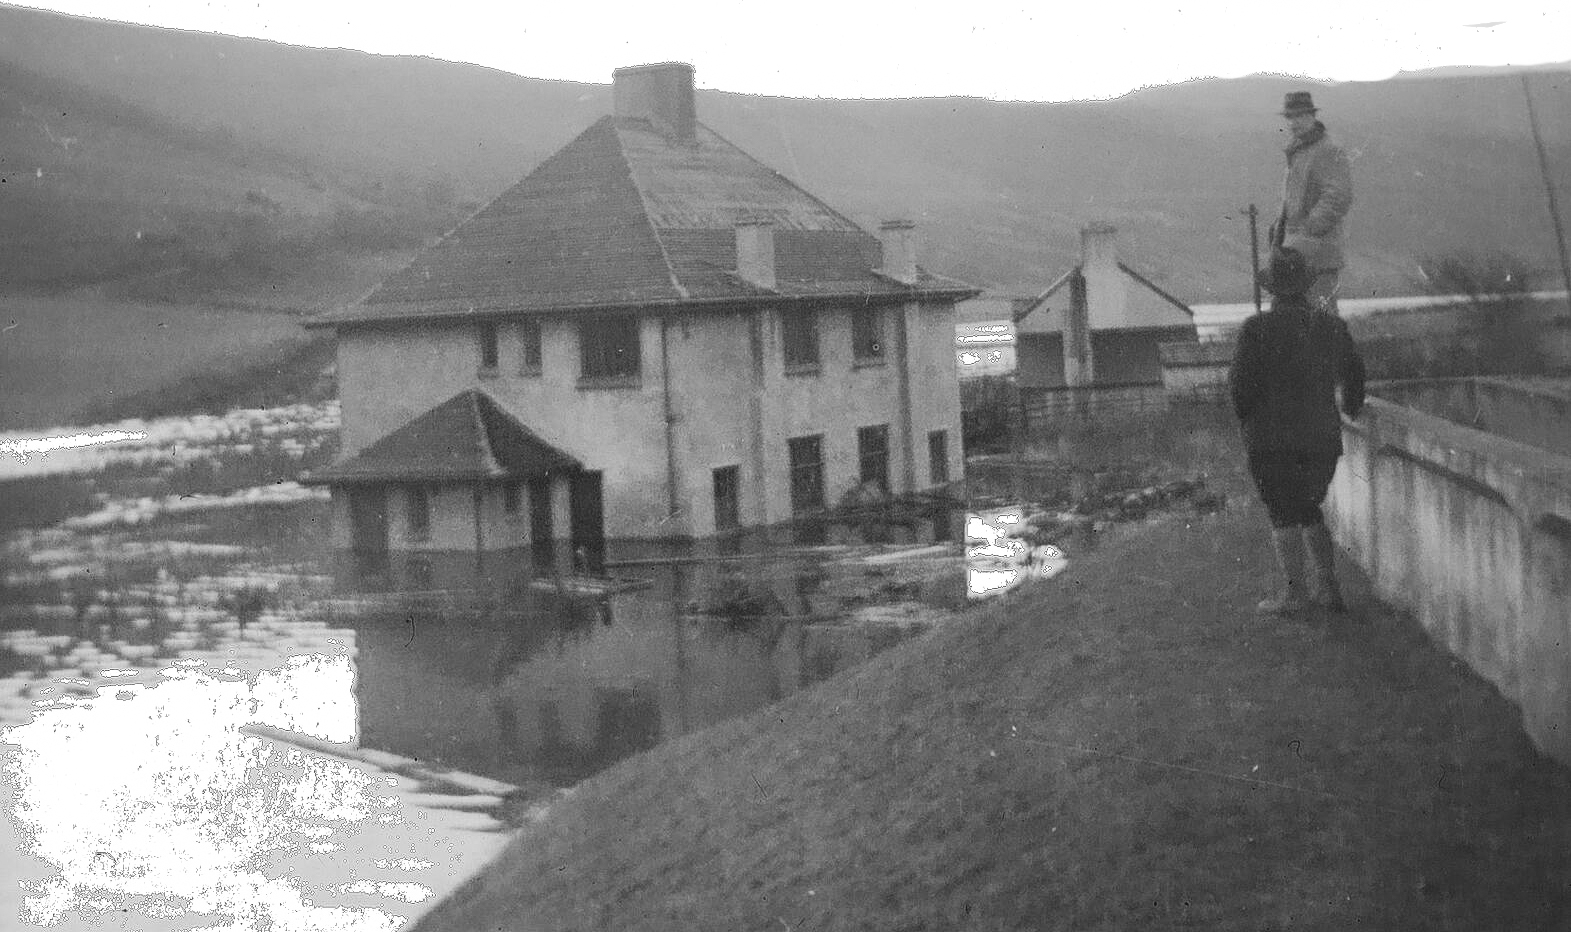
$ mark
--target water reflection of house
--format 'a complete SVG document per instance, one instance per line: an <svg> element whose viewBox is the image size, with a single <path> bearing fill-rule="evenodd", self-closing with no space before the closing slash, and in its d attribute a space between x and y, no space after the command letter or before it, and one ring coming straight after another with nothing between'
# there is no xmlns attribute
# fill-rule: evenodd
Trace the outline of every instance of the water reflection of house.
<svg viewBox="0 0 1571 932"><path fill-rule="evenodd" d="M574 782L633 752L774 702L799 688L805 679L802 623L771 621L748 627L732 627L719 620L684 617L680 609L703 584L692 582L685 567L673 566L650 571L652 590L612 597L604 607L535 592L514 601L509 616L486 623L470 618L390 617L357 625L357 695L363 744L513 781Z"/></svg>
<svg viewBox="0 0 1571 932"><path fill-rule="evenodd" d="M1091 224L1082 229L1082 260L1015 313L1018 336L1018 383L1026 389L1105 388L1152 386L1159 389L1163 380L1159 344L1197 341L1193 310L1118 257L1116 229L1107 224Z"/></svg>
<svg viewBox="0 0 1571 932"><path fill-rule="evenodd" d="M364 550L496 549L565 538L596 552L605 538L682 538L780 522L832 502L842 490L869 480L900 492L958 479L962 468L953 338L954 303L976 291L916 266L910 222L886 222L877 238L696 121L692 67L669 63L616 71L613 116L604 117L358 303L311 322L335 330L343 423L340 462L308 478L333 487L335 543Z"/></svg>

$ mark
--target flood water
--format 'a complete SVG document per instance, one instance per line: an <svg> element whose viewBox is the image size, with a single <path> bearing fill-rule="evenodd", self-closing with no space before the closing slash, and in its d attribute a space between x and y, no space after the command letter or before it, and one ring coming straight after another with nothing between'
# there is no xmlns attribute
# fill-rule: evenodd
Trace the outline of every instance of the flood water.
<svg viewBox="0 0 1571 932"><path fill-rule="evenodd" d="M361 745L522 785L568 786L635 752L772 703L926 629L935 614L897 610L852 622L845 615L857 592L890 585L886 571L864 568L842 547L716 560L687 558L679 551L637 542L609 542L607 573L621 583L609 591L582 592L552 577L531 577L527 553L420 555L373 564L328 549L328 507L320 498L289 503L166 514L124 525L12 530L5 541L0 619L0 725L26 721L38 702L74 690L85 694L103 669L155 669L190 659L252 672L277 666L291 653L346 653L353 659ZM930 595L905 584L904 606ZM702 614L718 600L730 604L728 615Z"/></svg>

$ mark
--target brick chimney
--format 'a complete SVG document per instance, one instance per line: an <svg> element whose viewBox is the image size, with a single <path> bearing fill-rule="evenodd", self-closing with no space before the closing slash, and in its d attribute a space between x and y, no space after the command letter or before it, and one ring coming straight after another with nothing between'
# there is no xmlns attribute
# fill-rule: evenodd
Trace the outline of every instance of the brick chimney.
<svg viewBox="0 0 1571 932"><path fill-rule="evenodd" d="M914 232L915 225L912 221L895 219L882 222L880 226L880 238L882 245L882 274L897 281L907 284L914 284L917 276L916 270Z"/></svg>
<svg viewBox="0 0 1571 932"><path fill-rule="evenodd" d="M736 243L736 269L738 276L748 283L761 288L772 290L776 289L776 277L773 223L766 219L750 219L739 220L735 227Z"/></svg>
<svg viewBox="0 0 1571 932"><path fill-rule="evenodd" d="M647 119L660 132L673 141L689 145L696 140L696 117L694 83L694 70L691 64L672 62L619 68L613 72L613 114L618 117Z"/></svg>

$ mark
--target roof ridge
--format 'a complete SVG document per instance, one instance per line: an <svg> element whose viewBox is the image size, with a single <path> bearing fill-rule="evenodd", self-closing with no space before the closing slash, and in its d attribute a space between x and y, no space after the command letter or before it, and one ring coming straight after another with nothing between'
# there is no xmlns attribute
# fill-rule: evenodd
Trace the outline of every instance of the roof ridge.
<svg viewBox="0 0 1571 932"><path fill-rule="evenodd" d="M875 235L865 229L808 190L795 180L755 157L707 125L699 121L695 121L696 125L711 133L715 138L748 160L769 172L834 217L850 226L855 231L876 239Z"/></svg>
<svg viewBox="0 0 1571 932"><path fill-rule="evenodd" d="M632 167L627 157L620 133L620 127L616 125L614 117L608 117L612 122L612 132L616 138L616 154L626 172L626 177L639 197L640 212L660 253L661 260L680 299L684 300L690 298L690 293L677 275L666 244L651 217L649 200L643 188L634 176Z"/></svg>
<svg viewBox="0 0 1571 932"><path fill-rule="evenodd" d="M1082 268L1081 264L1076 264L1041 292L1029 301L1027 305L1013 315L1014 322L1018 323L1035 311L1039 307L1055 292L1071 279L1074 274Z"/></svg>
<svg viewBox="0 0 1571 932"><path fill-rule="evenodd" d="M1121 259L1115 263L1119 269L1149 289L1193 318L1196 314L1189 306L1157 285Z"/></svg>
<svg viewBox="0 0 1571 932"><path fill-rule="evenodd" d="M468 389L464 391L469 397L470 405L480 439L483 460L488 461L488 471L496 475L505 471L495 453L490 431L491 427L486 416L485 405L489 402L493 407L496 402L483 392L477 389Z"/></svg>

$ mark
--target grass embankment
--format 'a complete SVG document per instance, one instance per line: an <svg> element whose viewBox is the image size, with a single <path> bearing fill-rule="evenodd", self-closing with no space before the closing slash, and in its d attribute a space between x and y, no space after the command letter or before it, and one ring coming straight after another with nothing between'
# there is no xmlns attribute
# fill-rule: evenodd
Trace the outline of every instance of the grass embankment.
<svg viewBox="0 0 1571 932"><path fill-rule="evenodd" d="M1369 625L1335 635L1310 622L1262 622L1251 610L1270 580L1266 525L1257 507L1241 503L1215 516L1173 516L1111 535L1058 579L981 610L759 713L664 745L588 781L416 927L421 930L566 929L924 929L1491 930L1571 928L1571 774L1532 751L1504 699L1431 644L1411 621L1375 607L1355 585Z"/></svg>

